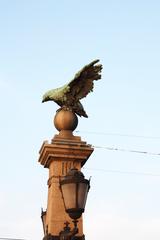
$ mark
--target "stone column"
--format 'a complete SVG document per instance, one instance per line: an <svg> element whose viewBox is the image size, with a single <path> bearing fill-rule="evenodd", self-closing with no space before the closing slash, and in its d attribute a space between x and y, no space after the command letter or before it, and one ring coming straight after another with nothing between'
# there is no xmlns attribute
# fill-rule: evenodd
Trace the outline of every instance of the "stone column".
<svg viewBox="0 0 160 240"><path fill-rule="evenodd" d="M44 239L52 239L58 240L60 231L62 231L66 221L70 223L70 227L73 228L73 224L71 219L65 211L61 192L59 186L59 181L61 177L66 175L68 171L72 168L76 168L80 170L87 160L93 151L93 148L85 142L81 140L81 138L73 135L72 131L73 132L77 126L78 122L77 116L71 111L67 110L62 110L57 112L54 120L54 124L60 134L54 136L50 144L46 140L42 145L40 152L39 161L44 167L49 169L48 190L48 200L46 214L45 231L45 235ZM82 216L78 223L78 227L79 231L75 238L80 240L84 239L83 228L83 223Z"/></svg>

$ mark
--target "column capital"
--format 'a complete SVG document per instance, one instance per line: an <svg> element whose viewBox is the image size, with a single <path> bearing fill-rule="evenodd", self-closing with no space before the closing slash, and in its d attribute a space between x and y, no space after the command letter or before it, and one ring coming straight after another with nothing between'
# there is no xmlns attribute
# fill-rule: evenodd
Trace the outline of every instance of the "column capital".
<svg viewBox="0 0 160 240"><path fill-rule="evenodd" d="M40 152L39 160L38 160L45 168L49 168L50 163L54 160L55 161L65 161L72 161L78 162L81 164L81 168L85 163L94 150L91 145L87 144L87 143L83 141L82 142L80 137L74 136L71 138L64 138L58 135L55 135L50 144L48 141L44 141L40 149L39 154Z"/></svg>

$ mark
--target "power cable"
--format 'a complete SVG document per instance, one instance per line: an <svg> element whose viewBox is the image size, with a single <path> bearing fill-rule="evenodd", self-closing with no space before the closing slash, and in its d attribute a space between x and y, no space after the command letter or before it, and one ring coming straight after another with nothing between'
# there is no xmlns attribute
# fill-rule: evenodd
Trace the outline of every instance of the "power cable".
<svg viewBox="0 0 160 240"><path fill-rule="evenodd" d="M126 149L114 147L100 146L93 146L93 148L106 149L106 150L119 151L125 152L136 153L149 155L160 156L160 153L149 152L147 151L134 150L130 149Z"/></svg>
<svg viewBox="0 0 160 240"><path fill-rule="evenodd" d="M83 167L84 170L98 171L102 172L115 173L122 174L137 175L149 176L156 177L160 177L160 174L149 173L147 172L142 172L128 171L114 170L109 169L107 170L108 169L103 169L89 168Z"/></svg>
<svg viewBox="0 0 160 240"><path fill-rule="evenodd" d="M12 238L0 238L0 240L26 240L24 239Z"/></svg>
<svg viewBox="0 0 160 240"><path fill-rule="evenodd" d="M76 131L74 132L81 133L91 134L100 135L104 135L117 136L124 137L137 138L152 139L156 139L160 140L160 137L159 136L155 137L157 136L147 136L141 135L127 134L113 133L107 132L109 133L101 132L85 131Z"/></svg>

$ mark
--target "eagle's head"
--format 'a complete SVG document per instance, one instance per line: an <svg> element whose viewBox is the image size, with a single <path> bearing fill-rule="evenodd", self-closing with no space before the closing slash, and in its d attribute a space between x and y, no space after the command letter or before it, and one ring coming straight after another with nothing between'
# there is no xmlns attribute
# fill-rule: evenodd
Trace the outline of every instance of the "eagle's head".
<svg viewBox="0 0 160 240"><path fill-rule="evenodd" d="M49 95L48 94L44 94L42 99L42 103L45 102L49 101L50 99Z"/></svg>

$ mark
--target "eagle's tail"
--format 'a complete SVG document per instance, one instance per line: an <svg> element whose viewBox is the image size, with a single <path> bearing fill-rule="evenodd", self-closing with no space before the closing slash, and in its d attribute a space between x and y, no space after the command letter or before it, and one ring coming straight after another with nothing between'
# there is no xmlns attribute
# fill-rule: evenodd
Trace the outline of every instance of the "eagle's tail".
<svg viewBox="0 0 160 240"><path fill-rule="evenodd" d="M78 102L74 104L73 109L74 112L81 117L82 116L86 118L88 118L88 116L85 111L82 104L81 104L79 100Z"/></svg>

